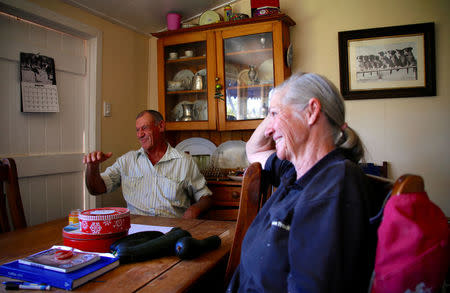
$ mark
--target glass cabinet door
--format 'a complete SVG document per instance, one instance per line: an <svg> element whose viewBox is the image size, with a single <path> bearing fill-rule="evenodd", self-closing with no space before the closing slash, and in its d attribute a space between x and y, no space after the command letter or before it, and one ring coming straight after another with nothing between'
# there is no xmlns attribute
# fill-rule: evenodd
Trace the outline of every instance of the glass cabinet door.
<svg viewBox="0 0 450 293"><path fill-rule="evenodd" d="M164 47L165 73L165 116L167 122L173 122L208 121L207 77L207 60L206 56L207 50L206 41L195 42L172 45Z"/></svg>
<svg viewBox="0 0 450 293"><path fill-rule="evenodd" d="M224 39L224 67L226 118L227 121L238 120L245 120L262 119L266 117L269 104L268 95L270 91L274 86L274 68L272 39L272 32L261 33L229 38Z"/></svg>

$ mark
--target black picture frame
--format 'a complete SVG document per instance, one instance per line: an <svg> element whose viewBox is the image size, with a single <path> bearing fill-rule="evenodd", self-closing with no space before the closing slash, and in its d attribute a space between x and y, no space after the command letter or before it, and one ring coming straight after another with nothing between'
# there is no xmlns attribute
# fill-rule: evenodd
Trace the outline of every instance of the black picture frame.
<svg viewBox="0 0 450 293"><path fill-rule="evenodd" d="M435 41L434 23L415 24L338 32L340 77L341 92L344 98L349 100L360 99L395 98L407 97L436 96Z"/></svg>

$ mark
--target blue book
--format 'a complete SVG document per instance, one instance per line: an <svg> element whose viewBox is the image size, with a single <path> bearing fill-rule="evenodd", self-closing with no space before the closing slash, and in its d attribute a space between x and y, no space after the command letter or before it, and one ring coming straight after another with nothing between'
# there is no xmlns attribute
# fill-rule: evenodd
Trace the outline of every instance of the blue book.
<svg viewBox="0 0 450 293"><path fill-rule="evenodd" d="M119 265L119 259L109 257L101 256L99 260L87 266L71 272L64 273L19 263L19 260L4 264L0 266L0 275L15 279L17 279L34 283L40 283L67 290L72 290L105 273L113 269Z"/></svg>

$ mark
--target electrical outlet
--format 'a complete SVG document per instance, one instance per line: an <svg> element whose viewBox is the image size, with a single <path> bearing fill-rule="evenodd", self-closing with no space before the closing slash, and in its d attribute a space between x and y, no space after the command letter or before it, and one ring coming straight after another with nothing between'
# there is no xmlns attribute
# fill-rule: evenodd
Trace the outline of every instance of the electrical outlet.
<svg viewBox="0 0 450 293"><path fill-rule="evenodd" d="M109 117L113 116L111 114L111 104L105 101L103 107L104 113L104 117Z"/></svg>

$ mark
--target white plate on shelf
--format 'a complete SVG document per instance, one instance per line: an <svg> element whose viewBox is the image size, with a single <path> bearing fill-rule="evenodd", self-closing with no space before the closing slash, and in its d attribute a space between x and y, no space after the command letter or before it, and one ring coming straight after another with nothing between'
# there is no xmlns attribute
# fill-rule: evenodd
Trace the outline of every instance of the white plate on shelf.
<svg viewBox="0 0 450 293"><path fill-rule="evenodd" d="M202 69L196 72L196 74L198 74L204 77L206 77L207 74L206 69Z"/></svg>
<svg viewBox="0 0 450 293"><path fill-rule="evenodd" d="M212 154L211 161L214 167L222 169L244 169L248 167L249 163L247 159L245 145L246 147L246 142L239 140L231 140L225 142L218 146L214 153Z"/></svg>
<svg viewBox="0 0 450 293"><path fill-rule="evenodd" d="M194 138L189 138L180 142L175 148L181 152L185 152L187 151L192 155L212 155L217 148L215 144L209 140L204 138L198 137L192 137Z"/></svg>
<svg viewBox="0 0 450 293"><path fill-rule="evenodd" d="M258 67L258 76L261 83L269 83L273 82L274 79L273 74L273 58L266 60Z"/></svg>
<svg viewBox="0 0 450 293"><path fill-rule="evenodd" d="M176 73L173 79L173 81L181 81L182 83L182 87L185 89L191 89L192 81L193 76L194 78L194 74L191 70L185 69Z"/></svg>

